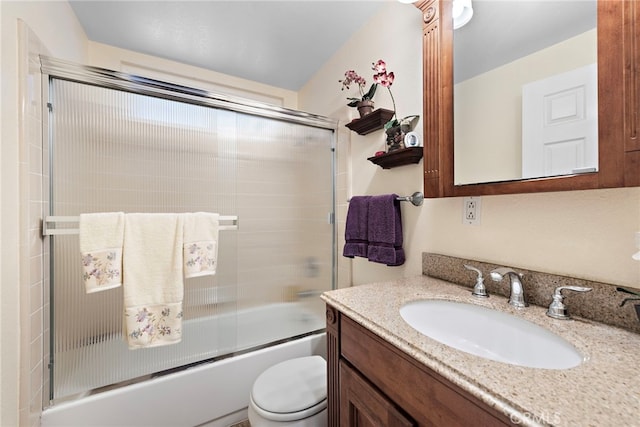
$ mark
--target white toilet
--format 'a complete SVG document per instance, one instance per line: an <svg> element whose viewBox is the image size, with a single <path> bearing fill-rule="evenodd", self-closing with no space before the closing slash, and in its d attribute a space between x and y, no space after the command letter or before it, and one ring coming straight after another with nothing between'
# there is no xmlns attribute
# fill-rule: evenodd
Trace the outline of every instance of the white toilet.
<svg viewBox="0 0 640 427"><path fill-rule="evenodd" d="M260 375L253 384L248 411L248 415L251 427L327 427L327 371L325 359L319 356L309 356L284 361L269 368Z"/></svg>

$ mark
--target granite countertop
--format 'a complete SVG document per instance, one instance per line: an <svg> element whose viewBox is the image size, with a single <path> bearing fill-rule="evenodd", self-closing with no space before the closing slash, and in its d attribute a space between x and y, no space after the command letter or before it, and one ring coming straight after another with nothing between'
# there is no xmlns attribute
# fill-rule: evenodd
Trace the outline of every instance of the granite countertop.
<svg viewBox="0 0 640 427"><path fill-rule="evenodd" d="M508 415L514 424L533 426L547 425L562 426L640 426L640 335L626 330L579 318L560 320L547 317L545 308L532 305L522 310L513 309L502 296L494 295L487 299L472 298L469 288L426 276L418 276L394 281L368 284L325 292L322 299L357 322L494 408ZM400 317L399 310L404 303L421 299L442 299L471 303L510 313L544 327L569 341L585 356L585 362L575 368L560 370L528 368L498 362L472 355L440 343L414 330Z"/></svg>

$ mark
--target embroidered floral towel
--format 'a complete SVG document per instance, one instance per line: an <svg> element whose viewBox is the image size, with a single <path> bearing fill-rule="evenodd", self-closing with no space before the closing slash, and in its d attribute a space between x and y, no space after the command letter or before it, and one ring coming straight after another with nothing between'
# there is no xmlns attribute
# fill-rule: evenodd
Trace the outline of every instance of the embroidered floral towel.
<svg viewBox="0 0 640 427"><path fill-rule="evenodd" d="M189 278L210 275L215 275L217 264L218 241L219 229L219 214L215 213L196 212L184 214L184 247L183 251L184 267L184 277Z"/></svg>
<svg viewBox="0 0 640 427"><path fill-rule="evenodd" d="M79 222L79 241L82 260L83 276L86 292L91 293L119 287L122 283L122 260L124 229L124 213L119 212L111 213L95 213L81 214Z"/></svg>
<svg viewBox="0 0 640 427"><path fill-rule="evenodd" d="M130 349L167 345L180 342L182 333L183 269L183 214L151 214L135 213L125 215L124 249L123 256L123 281L125 317L125 335Z"/></svg>

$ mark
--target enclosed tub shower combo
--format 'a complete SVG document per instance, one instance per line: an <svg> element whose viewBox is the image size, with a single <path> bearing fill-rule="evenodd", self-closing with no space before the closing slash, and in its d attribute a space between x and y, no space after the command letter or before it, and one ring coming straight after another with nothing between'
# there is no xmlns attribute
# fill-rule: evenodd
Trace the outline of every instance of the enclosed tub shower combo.
<svg viewBox="0 0 640 427"><path fill-rule="evenodd" d="M49 303L50 359L48 375L49 395L42 425L224 425L246 414L251 386L262 371L287 359L324 354L324 308L318 294L335 286L334 177L335 122L322 117L135 76L41 57L48 117L43 152L48 185L44 190L43 239L48 255ZM220 214L216 272L212 274L183 280L182 340L175 344L130 350L123 335L123 287L85 293L79 243L79 219L82 214L107 212L185 214L193 211Z"/></svg>

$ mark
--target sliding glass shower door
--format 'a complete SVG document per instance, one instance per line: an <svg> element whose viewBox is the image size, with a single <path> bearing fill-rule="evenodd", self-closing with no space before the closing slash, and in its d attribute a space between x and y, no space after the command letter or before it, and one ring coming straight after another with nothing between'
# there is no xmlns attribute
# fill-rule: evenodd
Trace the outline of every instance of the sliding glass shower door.
<svg viewBox="0 0 640 427"><path fill-rule="evenodd" d="M211 212L238 216L238 229L220 231L217 275L184 280L184 334L180 344L129 351L122 335L123 297L122 288L85 294L77 234L50 235L50 268L52 396L53 401L131 380L136 380L175 368L245 350L324 328L324 309L317 295L333 286L334 251L333 206L333 130L198 104L192 100L168 99L50 77L49 216L73 217L90 212ZM78 228L73 222L55 226Z"/></svg>

